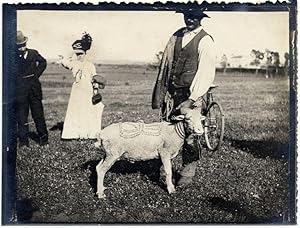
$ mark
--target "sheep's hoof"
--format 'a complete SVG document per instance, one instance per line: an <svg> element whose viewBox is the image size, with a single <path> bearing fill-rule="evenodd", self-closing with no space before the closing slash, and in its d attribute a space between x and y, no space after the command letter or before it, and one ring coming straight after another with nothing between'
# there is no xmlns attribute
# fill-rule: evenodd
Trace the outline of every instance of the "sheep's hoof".
<svg viewBox="0 0 300 228"><path fill-rule="evenodd" d="M175 193L175 189L174 185L170 186L167 187L169 195L170 194Z"/></svg>
<svg viewBox="0 0 300 228"><path fill-rule="evenodd" d="M99 199L102 199L106 197L105 193L103 192L109 187L103 187L99 188L100 190L96 192L96 196L97 195Z"/></svg>
<svg viewBox="0 0 300 228"><path fill-rule="evenodd" d="M96 148L100 148L101 144L101 143L97 141L97 142L94 143L94 145Z"/></svg>
<svg viewBox="0 0 300 228"><path fill-rule="evenodd" d="M103 193L105 192L97 192L96 195L97 195L99 199L103 199L107 196Z"/></svg>

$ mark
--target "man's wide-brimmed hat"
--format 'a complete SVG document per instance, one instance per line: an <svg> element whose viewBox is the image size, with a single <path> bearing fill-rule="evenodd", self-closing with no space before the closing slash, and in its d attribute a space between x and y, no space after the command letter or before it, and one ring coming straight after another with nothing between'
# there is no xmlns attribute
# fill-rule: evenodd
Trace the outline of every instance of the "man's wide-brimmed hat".
<svg viewBox="0 0 300 228"><path fill-rule="evenodd" d="M17 31L17 42L16 40L17 45L21 45L25 44L28 40L28 37L24 36L25 35L21 32L23 31Z"/></svg>
<svg viewBox="0 0 300 228"><path fill-rule="evenodd" d="M179 9L181 10L177 10L176 13L182 13L186 16L196 18L201 19L205 17L211 18L207 15L207 14L202 11L204 10L196 9Z"/></svg>

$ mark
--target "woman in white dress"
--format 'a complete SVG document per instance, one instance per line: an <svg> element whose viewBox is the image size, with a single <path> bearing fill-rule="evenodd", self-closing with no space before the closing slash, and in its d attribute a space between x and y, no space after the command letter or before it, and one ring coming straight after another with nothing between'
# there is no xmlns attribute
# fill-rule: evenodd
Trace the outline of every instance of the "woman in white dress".
<svg viewBox="0 0 300 228"><path fill-rule="evenodd" d="M71 70L75 80L72 87L62 133L62 139L95 139L101 130L101 126L102 114L104 106L101 101L93 105L92 98L94 94L93 83L94 82L93 77L96 76L96 69L93 63L86 60L86 51L90 49L92 38L88 34L84 34L82 40L76 40L72 45L74 52L76 55L76 59L69 58L67 59L62 57L61 64L66 68Z"/></svg>

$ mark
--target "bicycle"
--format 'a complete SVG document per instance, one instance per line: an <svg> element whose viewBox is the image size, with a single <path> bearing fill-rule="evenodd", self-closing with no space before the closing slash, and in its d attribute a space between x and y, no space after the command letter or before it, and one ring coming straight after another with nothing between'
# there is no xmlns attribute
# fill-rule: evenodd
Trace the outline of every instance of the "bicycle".
<svg viewBox="0 0 300 228"><path fill-rule="evenodd" d="M215 151L219 149L222 143L224 134L225 123L225 119L222 107L221 106L218 102L214 101L213 94L212 90L219 87L215 85L211 85L207 93L200 99L201 104L201 111L202 115L206 118L203 121L204 133L204 137L207 148L212 151Z"/></svg>
<svg viewBox="0 0 300 228"><path fill-rule="evenodd" d="M208 90L206 94L198 99L193 105L193 109L201 108L201 112L202 116L201 120L203 125L204 131L204 135L205 143L208 149L212 151L215 151L219 149L221 145L223 140L225 124L225 120L222 107L218 102L214 101L212 90L219 87L215 85L211 85ZM163 120L170 121L169 116L173 109L173 101L171 96L167 94L166 105L164 111L160 111L160 119ZM201 144L202 136L198 136L198 143Z"/></svg>

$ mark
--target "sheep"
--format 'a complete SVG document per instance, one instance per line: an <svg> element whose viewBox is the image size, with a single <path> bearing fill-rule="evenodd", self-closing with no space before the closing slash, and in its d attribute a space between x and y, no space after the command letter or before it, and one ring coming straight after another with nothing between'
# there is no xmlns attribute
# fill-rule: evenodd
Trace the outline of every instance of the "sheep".
<svg viewBox="0 0 300 228"><path fill-rule="evenodd" d="M105 151L106 155L105 159L102 159L96 167L97 177L97 192L98 198L105 198L104 190L106 189L104 186L104 177L106 173L117 160L124 159L131 161L144 161L160 157L166 174L166 181L168 193L170 194L175 192L175 188L172 182L172 170L171 159L175 157L179 152L187 136L196 134L200 136L203 132L203 127L201 121L204 119L199 110L183 108L180 112L184 115L177 116L175 119L179 122L174 123L166 122L158 122L149 124L145 124L141 122L135 123L131 122L112 124L101 130L96 142L95 146Z"/></svg>

